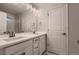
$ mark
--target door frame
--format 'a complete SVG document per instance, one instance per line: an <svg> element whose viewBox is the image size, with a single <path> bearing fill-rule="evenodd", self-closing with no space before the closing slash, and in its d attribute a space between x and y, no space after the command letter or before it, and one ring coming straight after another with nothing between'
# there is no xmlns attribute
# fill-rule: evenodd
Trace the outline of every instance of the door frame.
<svg viewBox="0 0 79 59"><path fill-rule="evenodd" d="M66 55L70 54L69 53L69 47L68 49L69 45L68 47L69 43L69 39L68 41L69 37L69 33L68 35L69 31L69 25L68 27L69 23L68 12L68 3L65 4L54 8L52 8L49 10L48 11L49 20L48 21L48 27L49 25L48 29L48 33L49 35L50 25L50 12L54 9L64 7L66 7L66 14L67 26L67 44ZM48 41L47 40L47 44L49 45L46 46L50 45L48 43ZM47 48L47 51L52 52L48 50L48 47ZM47 39L48 39L48 38L47 37Z"/></svg>

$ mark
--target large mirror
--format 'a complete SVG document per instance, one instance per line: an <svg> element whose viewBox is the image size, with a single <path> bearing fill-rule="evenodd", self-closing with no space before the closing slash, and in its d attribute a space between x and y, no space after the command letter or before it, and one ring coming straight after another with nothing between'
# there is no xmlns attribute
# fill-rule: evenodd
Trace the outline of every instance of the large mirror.
<svg viewBox="0 0 79 59"><path fill-rule="evenodd" d="M37 30L37 13L36 15L37 9L36 11L37 7L32 4L33 5L29 4L24 4L20 3L22 4L18 3L12 3L14 4L10 3L3 3L1 4L0 5L0 34L7 33L12 31L17 33L24 32L32 32ZM26 7L27 7L27 8L26 9ZM28 20L28 21L27 22L27 20Z"/></svg>
<svg viewBox="0 0 79 59"><path fill-rule="evenodd" d="M17 33L22 32L21 29L21 16L20 16L24 11L25 13L25 6L21 4L17 4L7 3L3 3L1 4L0 5L0 34L2 34L10 32L16 32Z"/></svg>

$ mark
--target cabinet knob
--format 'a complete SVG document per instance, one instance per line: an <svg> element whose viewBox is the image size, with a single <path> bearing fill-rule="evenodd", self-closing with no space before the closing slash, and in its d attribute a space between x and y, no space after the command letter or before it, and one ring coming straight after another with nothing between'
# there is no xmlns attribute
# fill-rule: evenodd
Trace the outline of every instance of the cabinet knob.
<svg viewBox="0 0 79 59"><path fill-rule="evenodd" d="M35 40L35 41L39 41L37 40L39 39Z"/></svg>
<svg viewBox="0 0 79 59"><path fill-rule="evenodd" d="M77 40L78 45L79 44L79 40Z"/></svg>
<svg viewBox="0 0 79 59"><path fill-rule="evenodd" d="M25 52L24 52L19 55L25 55Z"/></svg>
<svg viewBox="0 0 79 59"><path fill-rule="evenodd" d="M62 33L62 35L66 35L66 33Z"/></svg>
<svg viewBox="0 0 79 59"><path fill-rule="evenodd" d="M35 47L36 50L38 47Z"/></svg>

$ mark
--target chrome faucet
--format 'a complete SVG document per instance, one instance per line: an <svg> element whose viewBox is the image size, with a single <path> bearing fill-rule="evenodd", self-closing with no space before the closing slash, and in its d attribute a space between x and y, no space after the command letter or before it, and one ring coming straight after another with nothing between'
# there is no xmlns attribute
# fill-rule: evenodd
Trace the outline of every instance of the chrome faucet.
<svg viewBox="0 0 79 59"><path fill-rule="evenodd" d="M9 37L15 37L15 32L9 32Z"/></svg>

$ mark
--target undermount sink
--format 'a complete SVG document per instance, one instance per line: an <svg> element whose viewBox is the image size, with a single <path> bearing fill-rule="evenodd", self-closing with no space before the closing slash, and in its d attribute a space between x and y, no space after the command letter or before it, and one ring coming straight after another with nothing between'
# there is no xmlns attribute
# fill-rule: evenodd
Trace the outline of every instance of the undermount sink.
<svg viewBox="0 0 79 59"><path fill-rule="evenodd" d="M35 33L32 34L38 35L42 33L35 32Z"/></svg>
<svg viewBox="0 0 79 59"><path fill-rule="evenodd" d="M6 39L2 39L5 41L10 42L8 41L18 40L22 38L25 38L23 37L13 37Z"/></svg>

